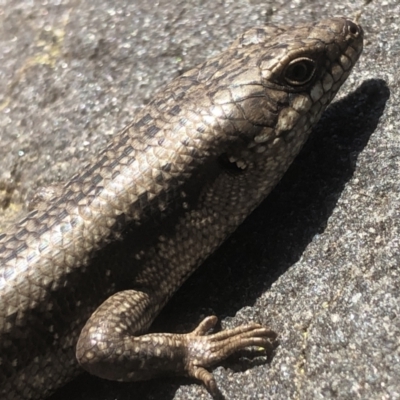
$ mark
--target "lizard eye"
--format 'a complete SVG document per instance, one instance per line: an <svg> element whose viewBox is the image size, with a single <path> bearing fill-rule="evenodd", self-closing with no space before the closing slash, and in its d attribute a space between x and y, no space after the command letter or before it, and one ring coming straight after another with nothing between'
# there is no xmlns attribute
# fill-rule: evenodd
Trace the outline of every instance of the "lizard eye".
<svg viewBox="0 0 400 400"><path fill-rule="evenodd" d="M303 85L307 83L311 80L314 75L315 69L315 61L307 58L299 58L291 61L285 70L284 74L284 78L288 84L295 86Z"/></svg>

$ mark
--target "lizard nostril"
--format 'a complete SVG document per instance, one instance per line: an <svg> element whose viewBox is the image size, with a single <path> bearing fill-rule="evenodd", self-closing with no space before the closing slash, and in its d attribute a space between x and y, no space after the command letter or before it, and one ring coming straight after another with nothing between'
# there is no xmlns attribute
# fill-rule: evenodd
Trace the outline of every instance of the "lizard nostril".
<svg viewBox="0 0 400 400"><path fill-rule="evenodd" d="M356 37L360 34L360 27L352 21L348 20L347 23L347 28L349 33Z"/></svg>

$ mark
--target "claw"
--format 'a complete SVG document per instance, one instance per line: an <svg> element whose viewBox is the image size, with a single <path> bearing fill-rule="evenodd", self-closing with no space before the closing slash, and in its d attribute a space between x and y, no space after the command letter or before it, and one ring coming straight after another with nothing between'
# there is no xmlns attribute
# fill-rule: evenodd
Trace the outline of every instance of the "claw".
<svg viewBox="0 0 400 400"><path fill-rule="evenodd" d="M218 388L213 375L206 368L217 363L222 361L232 354L247 347L255 346L265 348L269 353L273 350L277 334L269 329L257 323L253 323L236 327L236 328L224 330L220 332L212 334L207 334L217 324L217 317L213 316L208 316L190 333L184 336L187 352L185 361L187 374L192 377L202 381L205 386L214 399L221 398L222 395Z"/></svg>

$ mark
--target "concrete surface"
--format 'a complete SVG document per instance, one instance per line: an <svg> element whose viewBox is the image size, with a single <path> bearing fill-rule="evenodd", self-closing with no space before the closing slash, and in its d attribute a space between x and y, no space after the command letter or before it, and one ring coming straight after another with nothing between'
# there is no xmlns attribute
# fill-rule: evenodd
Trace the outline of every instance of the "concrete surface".
<svg viewBox="0 0 400 400"><path fill-rule="evenodd" d="M177 75L223 49L242 31L254 25L268 23L297 23L334 15L360 16L366 37L363 56L333 105L320 122L313 136L280 185L223 246L182 288L159 318L154 329L174 331L190 331L205 315L216 314L222 319L222 326L231 327L252 320L269 325L280 334L280 345L269 362L263 357L232 357L213 371L226 399L400 399L400 238L399 130L400 4L398 0L364 2L347 0L327 1L218 1L172 0L148 1L0 0L0 224L1 230L25 213L26 199L40 186L67 179L104 146L108 138L129 122L136 109L147 103L154 92ZM112 383L84 375L53 395L52 400L210 399L205 389L188 379L165 379L133 384Z"/></svg>

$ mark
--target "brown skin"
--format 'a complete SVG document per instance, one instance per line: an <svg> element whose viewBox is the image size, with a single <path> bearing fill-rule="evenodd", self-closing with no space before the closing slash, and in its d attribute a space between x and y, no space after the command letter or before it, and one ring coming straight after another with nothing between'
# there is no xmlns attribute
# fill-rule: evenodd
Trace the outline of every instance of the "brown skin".
<svg viewBox="0 0 400 400"><path fill-rule="evenodd" d="M10 232L0 236L0 355L0 397L9 400L43 398L79 373L78 362L88 371L104 378L125 381L147 379L164 374L186 375L201 380L213 395L218 395L218 389L211 373L206 369L240 349L250 346L270 347L277 334L257 323L210 335L206 334L216 323L216 317L208 317L193 332L186 334L146 334L147 329L164 305L189 275L201 264L268 194L281 178L307 139L310 131L347 77L362 51L363 32L359 26L343 17L297 27L283 28L275 27L255 28L243 34L228 50L179 77L158 94L83 172L75 176Z"/></svg>

